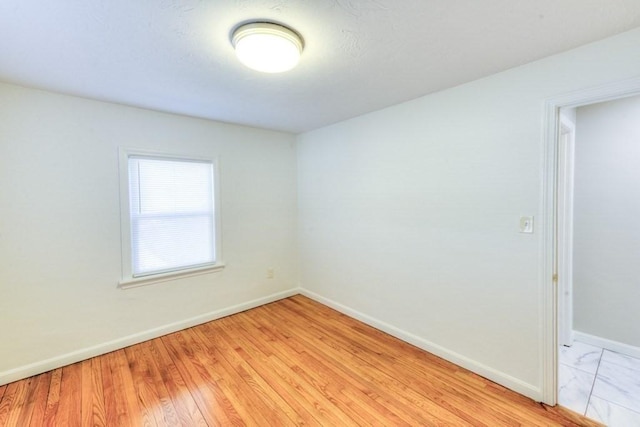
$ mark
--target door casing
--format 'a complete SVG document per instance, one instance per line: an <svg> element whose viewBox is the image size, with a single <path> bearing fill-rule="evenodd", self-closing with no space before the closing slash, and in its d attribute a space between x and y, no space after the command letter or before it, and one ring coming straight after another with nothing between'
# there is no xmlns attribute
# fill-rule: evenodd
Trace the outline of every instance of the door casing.
<svg viewBox="0 0 640 427"><path fill-rule="evenodd" d="M558 284L560 280L558 266L559 254L567 251L566 235L559 239L558 226L559 157L561 129L560 108L574 108L640 94L640 78L633 78L569 93L549 99L545 102L543 126L542 186L541 209L542 216L540 229L542 236L541 252L539 272L541 291L541 327L542 344L540 348L542 401L551 406L557 404L557 365L559 337L559 291Z"/></svg>

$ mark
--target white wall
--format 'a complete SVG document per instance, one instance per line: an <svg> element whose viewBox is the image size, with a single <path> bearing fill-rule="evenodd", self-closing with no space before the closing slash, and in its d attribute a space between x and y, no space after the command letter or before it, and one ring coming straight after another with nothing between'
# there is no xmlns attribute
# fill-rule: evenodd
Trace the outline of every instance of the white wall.
<svg viewBox="0 0 640 427"><path fill-rule="evenodd" d="M538 277L542 245L538 227L534 235L518 234L519 215L541 215L543 100L559 94L640 75L640 29L594 44L439 93L304 134L297 138L288 135L108 104L0 84L0 343L0 382L112 348L291 292L297 284L296 260L300 263L299 282L309 293L536 399L541 395L542 278ZM222 272L123 291L116 288L120 267L117 147L121 145L202 156L219 155L221 166L224 254L227 267ZM275 267L276 279L265 279L267 267ZM299 255L296 259L296 219Z"/></svg>
<svg viewBox="0 0 640 427"><path fill-rule="evenodd" d="M541 241L543 125L545 99L572 91L640 75L640 29L628 33L419 99L300 135L298 139L299 237L301 286L315 297L536 399L542 397L542 314ZM518 233L519 215L536 215L536 232L532 235Z"/></svg>
<svg viewBox="0 0 640 427"><path fill-rule="evenodd" d="M0 84L0 383L130 343L262 301L281 296L297 286L296 251L296 172L295 137L291 135L143 110ZM118 158L119 146L198 156L220 156L223 254L227 267L220 272L126 290L116 288L121 277ZM266 269L275 268L275 279L266 279Z"/></svg>
<svg viewBox="0 0 640 427"><path fill-rule="evenodd" d="M640 96L578 108L575 153L574 270L574 330L629 345L640 346L640 223Z"/></svg>

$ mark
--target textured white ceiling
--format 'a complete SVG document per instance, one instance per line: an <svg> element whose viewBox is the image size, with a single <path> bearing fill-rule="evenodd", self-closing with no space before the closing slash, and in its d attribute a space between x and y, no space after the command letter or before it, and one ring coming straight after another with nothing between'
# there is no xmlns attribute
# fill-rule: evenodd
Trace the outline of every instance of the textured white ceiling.
<svg viewBox="0 0 640 427"><path fill-rule="evenodd" d="M469 81L640 26L640 0L228 0L0 0L0 80L70 94L211 119L294 132L313 129ZM240 22L254 19L272 20L289 25L305 37L305 49L299 67L287 73L276 75L260 74L245 68L236 61L229 39L230 31Z"/></svg>

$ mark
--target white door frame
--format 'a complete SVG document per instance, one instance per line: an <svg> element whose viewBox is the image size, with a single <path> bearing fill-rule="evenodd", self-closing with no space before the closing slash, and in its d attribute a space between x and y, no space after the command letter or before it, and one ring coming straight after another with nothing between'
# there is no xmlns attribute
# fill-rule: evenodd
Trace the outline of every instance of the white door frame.
<svg viewBox="0 0 640 427"><path fill-rule="evenodd" d="M556 227L558 218L557 212L558 204L558 162L560 127L559 110L564 107L572 108L640 94L640 77L581 90L549 99L545 103L545 113L543 121L542 194L541 206L542 218L541 225L542 239L539 271L541 280L542 342L540 353L542 381L542 402L554 406L557 402L557 366L558 340L558 291L557 286L558 262L558 253L564 249L563 242L559 240Z"/></svg>
<svg viewBox="0 0 640 427"><path fill-rule="evenodd" d="M558 144L557 199L556 234L557 265L558 309L558 345L569 346L573 345L573 218L574 168L575 124L561 115Z"/></svg>

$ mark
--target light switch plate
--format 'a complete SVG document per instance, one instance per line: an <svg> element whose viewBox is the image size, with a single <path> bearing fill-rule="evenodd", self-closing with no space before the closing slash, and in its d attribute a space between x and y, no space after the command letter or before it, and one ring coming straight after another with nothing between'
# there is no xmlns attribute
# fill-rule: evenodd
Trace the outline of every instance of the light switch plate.
<svg viewBox="0 0 640 427"><path fill-rule="evenodd" d="M521 216L520 219L520 233L526 233L531 234L533 233L533 229L534 217L532 216Z"/></svg>

